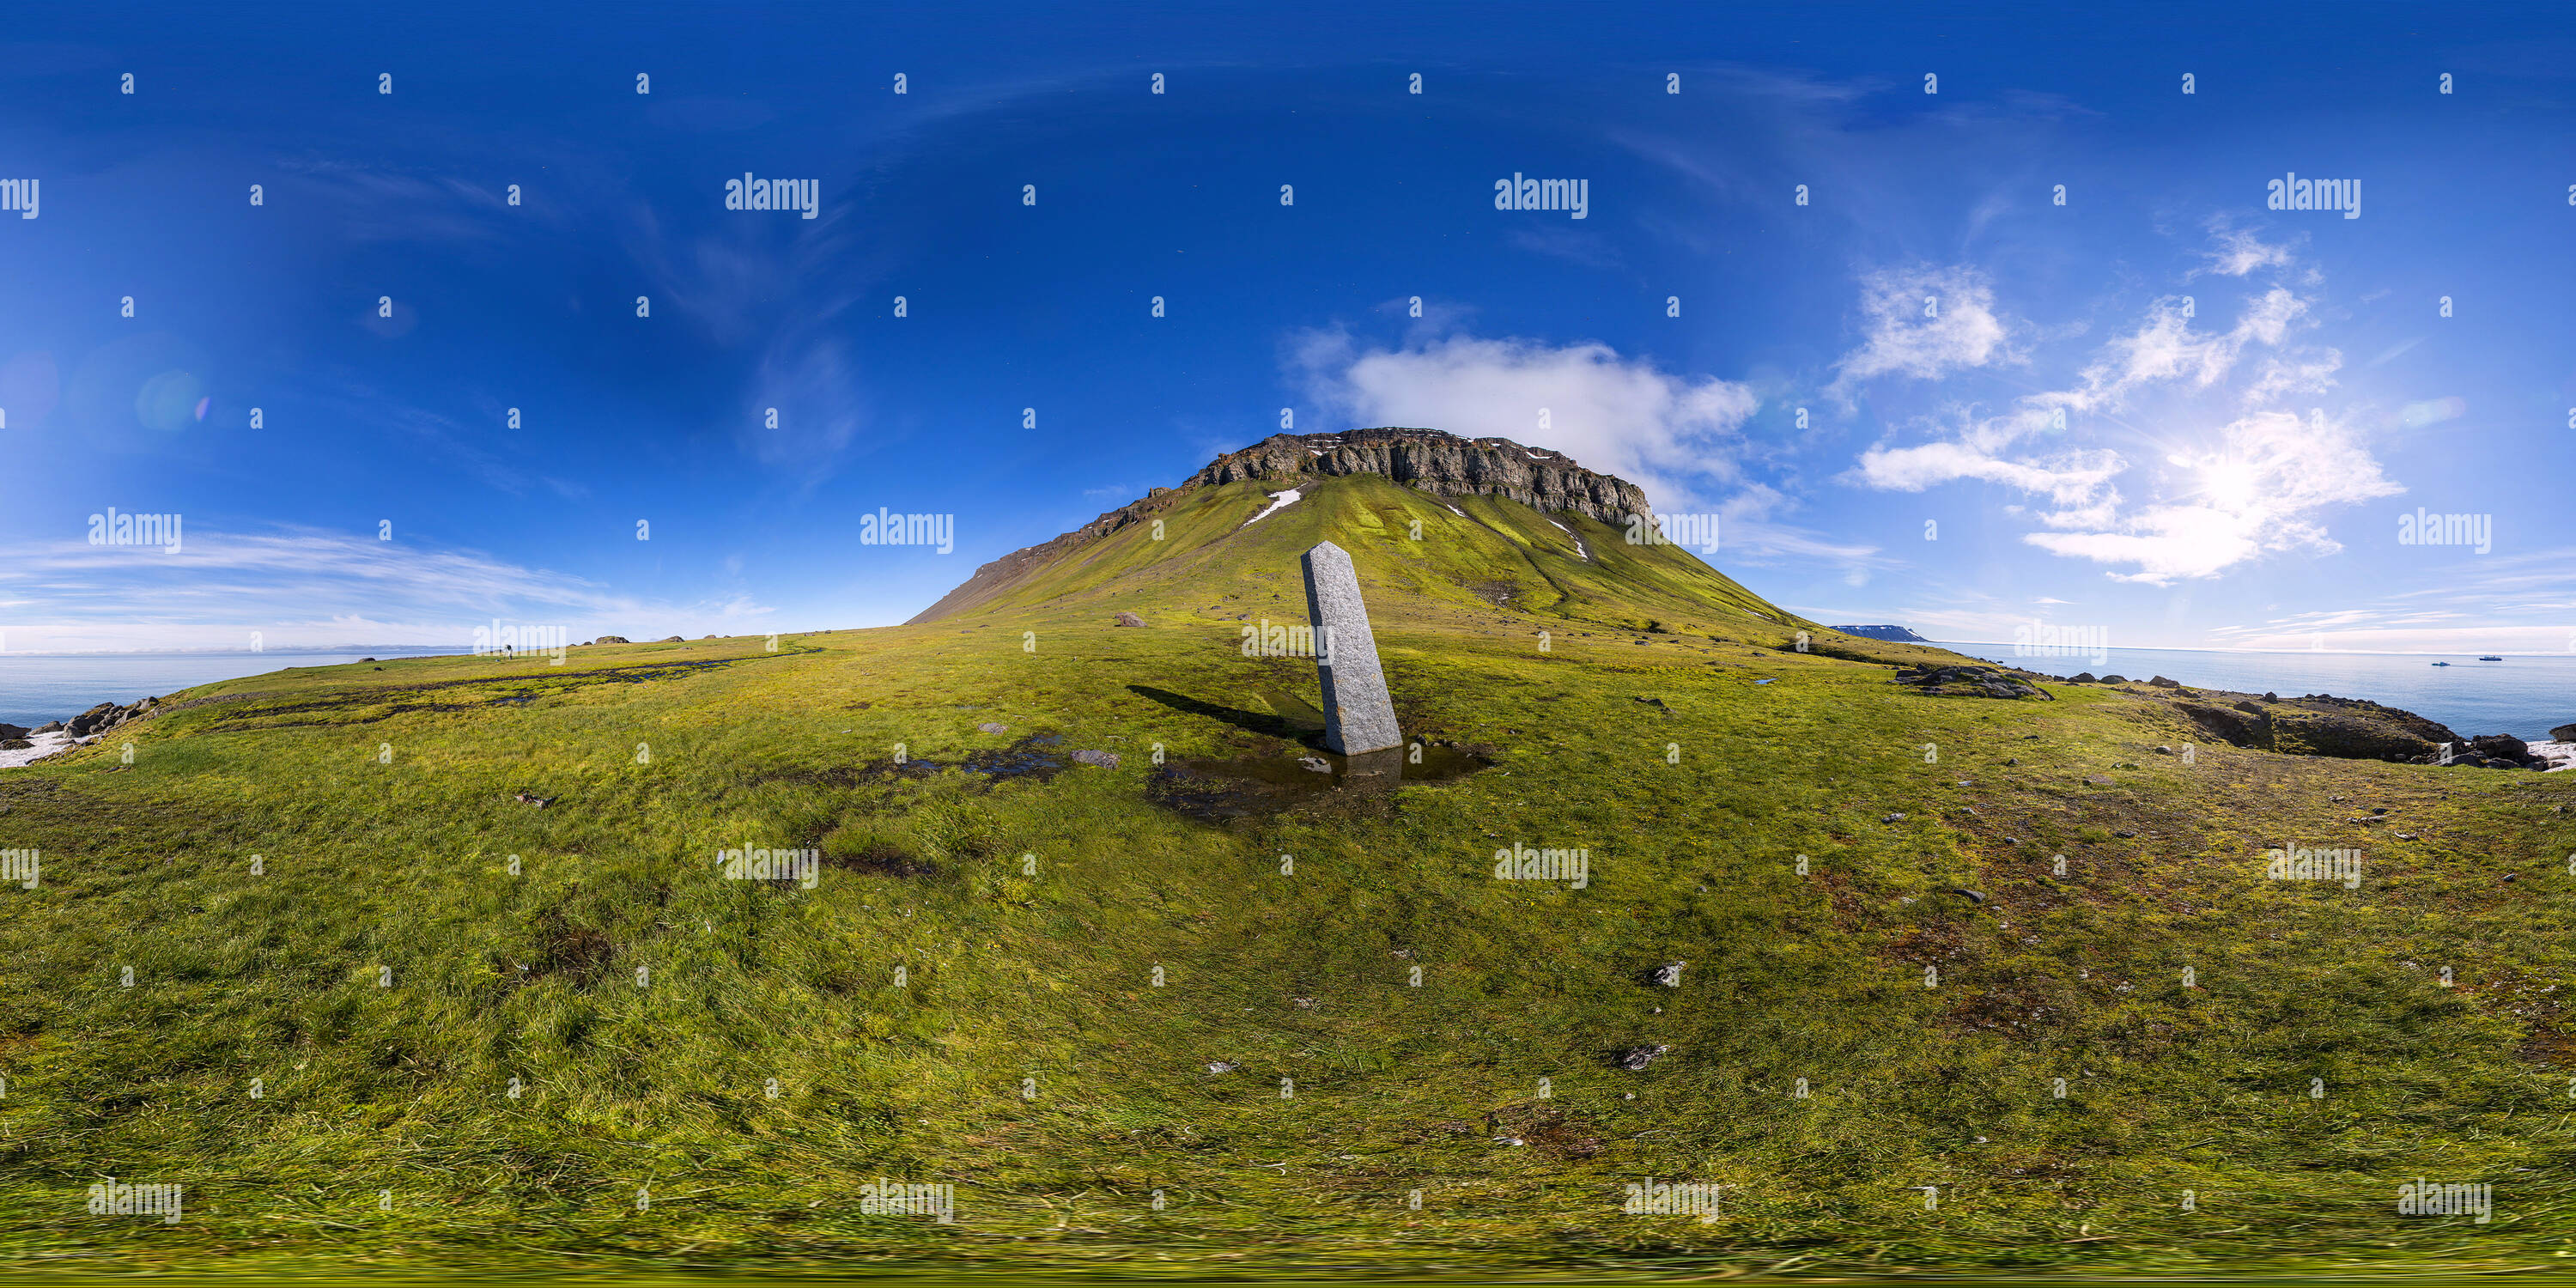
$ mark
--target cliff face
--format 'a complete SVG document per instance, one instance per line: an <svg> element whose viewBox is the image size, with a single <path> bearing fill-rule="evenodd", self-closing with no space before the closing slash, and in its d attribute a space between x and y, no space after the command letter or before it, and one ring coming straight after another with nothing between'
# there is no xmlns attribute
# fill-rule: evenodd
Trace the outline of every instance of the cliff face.
<svg viewBox="0 0 2576 1288"><path fill-rule="evenodd" d="M1558 452L1527 447L1503 438L1467 439L1432 429L1374 428L1339 434L1279 435L1217 458L1178 488L1152 488L1145 498L1108 512L1070 532L994 560L911 621L931 621L971 608L1033 571L1113 533L1165 511L1192 490L1250 480L1293 489L1300 481L1372 473L1419 491L1438 496L1499 495L1548 513L1573 511L1612 525L1625 525L1630 515L1650 514L1643 491L1632 483L1585 469Z"/></svg>
<svg viewBox="0 0 2576 1288"><path fill-rule="evenodd" d="M1447 496L1496 494L1546 512L1575 512L1615 526L1650 512L1643 492L1634 484L1586 469L1558 452L1527 447L1504 438L1463 438L1436 430L1376 427L1342 434L1280 435L1218 458L1191 478L1190 485L1219 485L1250 479L1273 481L1292 486L1300 476L1338 476L1370 472L1425 493Z"/></svg>

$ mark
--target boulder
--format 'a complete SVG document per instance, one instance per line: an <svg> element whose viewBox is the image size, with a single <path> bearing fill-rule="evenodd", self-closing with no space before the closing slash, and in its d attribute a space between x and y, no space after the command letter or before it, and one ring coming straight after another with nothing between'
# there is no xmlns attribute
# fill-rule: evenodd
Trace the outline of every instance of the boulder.
<svg viewBox="0 0 2576 1288"><path fill-rule="evenodd" d="M32 732L41 733L63 732L65 728L64 722L57 720L38 727Z"/></svg>
<svg viewBox="0 0 2576 1288"><path fill-rule="evenodd" d="M2107 684L2119 684L2128 682L2124 676L2115 673L2103 676L2100 682Z"/></svg>
<svg viewBox="0 0 2576 1288"><path fill-rule="evenodd" d="M674 636L666 637L660 642L685 642L684 637L675 634Z"/></svg>
<svg viewBox="0 0 2576 1288"><path fill-rule="evenodd" d="M0 721L0 739L14 740L26 738L31 731L26 728Z"/></svg>
<svg viewBox="0 0 2576 1288"><path fill-rule="evenodd" d="M2088 671L2082 672L2071 678L2070 682L2077 683L2095 683L2099 682L2093 674Z"/></svg>
<svg viewBox="0 0 2576 1288"><path fill-rule="evenodd" d="M2559 742L2576 742L2576 723L2554 727L2550 732L2550 739Z"/></svg>
<svg viewBox="0 0 2576 1288"><path fill-rule="evenodd" d="M30 750L33 746L32 742L23 738L11 738L0 741L0 751Z"/></svg>
<svg viewBox="0 0 2576 1288"><path fill-rule="evenodd" d="M611 644L627 644L631 642L624 637L612 635L602 635L597 639L596 643L604 645Z"/></svg>
<svg viewBox="0 0 2576 1288"><path fill-rule="evenodd" d="M1117 768L1120 763L1120 755L1098 750L1075 750L1070 757L1077 763L1106 768Z"/></svg>
<svg viewBox="0 0 2576 1288"><path fill-rule="evenodd" d="M2051 698L2044 690L2021 679L1991 667L1971 666L1928 666L1921 668L1899 668L1894 677L1895 683L1935 696L1963 696L2017 699L2026 697Z"/></svg>
<svg viewBox="0 0 2576 1288"><path fill-rule="evenodd" d="M1138 614L1128 611L1121 611L1113 619L1113 626L1120 627L1143 627L1147 624Z"/></svg>
<svg viewBox="0 0 2576 1288"><path fill-rule="evenodd" d="M2178 682L2157 674L2149 680L2148 684L2153 687L2176 689L2184 687Z"/></svg>

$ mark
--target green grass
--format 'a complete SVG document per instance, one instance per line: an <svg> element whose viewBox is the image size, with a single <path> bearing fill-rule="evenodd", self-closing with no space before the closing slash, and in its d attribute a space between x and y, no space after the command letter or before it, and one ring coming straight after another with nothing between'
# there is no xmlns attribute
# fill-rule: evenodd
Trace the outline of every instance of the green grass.
<svg viewBox="0 0 2576 1288"><path fill-rule="evenodd" d="M2569 977L2576 778L2310 760L2203 745L2190 765L2152 749L2192 737L2117 690L2059 686L2055 703L1928 698L1898 690L1882 665L1777 650L1796 623L1688 557L1574 521L1596 560L1510 502L1442 503L1369 478L1339 482L1237 534L1261 490L1181 506L1159 556L1142 526L972 615L886 630L577 650L567 666L456 657L282 673L218 685L96 747L0 776L0 846L42 848L42 886L0 892L0 1258L21 1269L1083 1267L1172 1275L1338 1273L1332 1268L2248 1273L2565 1267L2571 1243ZM1151 758L1296 754L1259 717L1312 709L1311 663L1240 656L1237 618L1304 621L1294 552L1327 534L1357 555L1406 731L1499 749L1494 769L1397 796L1211 827L1147 803ZM896 771L892 749L945 765L1034 733L1124 757L1042 780ZM821 848L832 860L813 890L720 879L715 851L744 843ZM2361 888L2264 880L2261 850L2288 842L2365 850ZM1719 1221L1621 1215L1622 1185L1649 1177L1727 1185ZM2399 1218L2395 1187L2418 1177L2494 1184L2495 1221ZM84 1189L106 1178L187 1185L180 1224L87 1214ZM1494 880L1492 851L1515 844L1589 850L1589 889ZM859 1185L877 1178L954 1184L958 1221L859 1215ZM1462 525L1417 545L1388 509ZM1673 1048L1642 1074L1612 1064L1641 1042ZM1638 977L1687 958L1677 990Z"/></svg>

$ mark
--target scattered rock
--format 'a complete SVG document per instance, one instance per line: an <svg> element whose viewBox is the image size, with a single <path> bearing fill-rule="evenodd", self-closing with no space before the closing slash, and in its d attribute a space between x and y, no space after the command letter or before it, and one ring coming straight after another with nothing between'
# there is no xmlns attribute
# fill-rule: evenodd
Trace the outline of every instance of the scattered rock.
<svg viewBox="0 0 2576 1288"><path fill-rule="evenodd" d="M595 642L602 645L615 644L623 645L632 642L624 637L612 635L601 635Z"/></svg>
<svg viewBox="0 0 2576 1288"><path fill-rule="evenodd" d="M2168 745L2158 745L2153 749L2155 754L2163 756L2172 756L2177 754L2174 748Z"/></svg>
<svg viewBox="0 0 2576 1288"><path fill-rule="evenodd" d="M1309 755L1300 758L1298 762L1301 767L1313 772L1329 773L1332 768L1330 762L1321 757Z"/></svg>
<svg viewBox="0 0 2576 1288"><path fill-rule="evenodd" d="M977 729L980 733L997 735L1007 733L1008 729L1007 724L995 722L978 723Z"/></svg>
<svg viewBox="0 0 2576 1288"><path fill-rule="evenodd" d="M2551 741L2568 742L2576 742L2576 723L2554 727L2550 732Z"/></svg>
<svg viewBox="0 0 2576 1288"><path fill-rule="evenodd" d="M1120 757L1116 753L1094 750L1077 750L1071 753L1071 759L1076 763L1106 768L1117 768L1120 763Z"/></svg>
<svg viewBox="0 0 2576 1288"><path fill-rule="evenodd" d="M2178 682L2157 674L2147 682L2151 687L2178 689L2184 687Z"/></svg>
<svg viewBox="0 0 2576 1288"><path fill-rule="evenodd" d="M1220 1075L1236 1071L1241 1067L1238 1062L1224 1061L1210 1062L1206 1067L1209 1073Z"/></svg>
<svg viewBox="0 0 2576 1288"><path fill-rule="evenodd" d="M42 733L65 732L65 723L57 720L38 727L31 732Z"/></svg>
<svg viewBox="0 0 2576 1288"><path fill-rule="evenodd" d="M674 636L666 637L660 642L685 642L684 637L675 634Z"/></svg>
<svg viewBox="0 0 2576 1288"><path fill-rule="evenodd" d="M1652 1060L1671 1050L1670 1045L1658 1044L1654 1045L1641 1045L1628 1050L1617 1060L1620 1066L1630 1071L1644 1071Z"/></svg>
<svg viewBox="0 0 2576 1288"><path fill-rule="evenodd" d="M2120 684L2128 682L2124 676L2115 673L2105 675L2100 682L2107 684Z"/></svg>
<svg viewBox="0 0 2576 1288"><path fill-rule="evenodd" d="M1116 627L1143 627L1147 624L1139 615L1131 611L1123 611L1116 614L1112 624Z"/></svg>
<svg viewBox="0 0 2576 1288"><path fill-rule="evenodd" d="M1890 813L1882 818L1882 823L1892 823L1902 821L1907 817L1901 813Z"/></svg>
<svg viewBox="0 0 2576 1288"><path fill-rule="evenodd" d="M2080 673L2071 678L2070 682L2077 683L2098 683L2098 678L2088 671Z"/></svg>
<svg viewBox="0 0 2576 1288"><path fill-rule="evenodd" d="M8 739L0 739L0 751L30 750L34 746L30 740L23 738L10 738Z"/></svg>
<svg viewBox="0 0 2576 1288"><path fill-rule="evenodd" d="M1986 895L1980 892L1962 887L1952 887L1951 892L1967 899L1974 903L1982 904L1986 899Z"/></svg>
<svg viewBox="0 0 2576 1288"><path fill-rule="evenodd" d="M1973 666L1941 666L1917 668L1901 668L1895 674L1893 682L1935 696L1964 696L2009 699L2036 697L2046 700L2052 696L2036 686L1993 667Z"/></svg>
<svg viewBox="0 0 2576 1288"><path fill-rule="evenodd" d="M1683 967L1687 965L1687 961L1678 960L1663 964L1652 972L1650 976L1652 982L1667 987L1678 987Z"/></svg>
<svg viewBox="0 0 2576 1288"><path fill-rule="evenodd" d="M560 794L556 797L538 797L524 791L514 793L514 799L520 803L527 804L540 808L544 808L560 798Z"/></svg>
<svg viewBox="0 0 2576 1288"><path fill-rule="evenodd" d="M6 723L0 721L0 739L14 740L27 738L32 731L24 727Z"/></svg>

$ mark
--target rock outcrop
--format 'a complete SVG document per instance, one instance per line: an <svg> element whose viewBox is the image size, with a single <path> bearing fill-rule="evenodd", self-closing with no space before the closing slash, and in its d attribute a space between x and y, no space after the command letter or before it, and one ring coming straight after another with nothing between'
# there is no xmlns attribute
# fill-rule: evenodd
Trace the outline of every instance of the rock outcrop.
<svg viewBox="0 0 2576 1288"><path fill-rule="evenodd" d="M1147 522L1179 505L1193 490L1244 481L1271 483L1284 490L1304 480L1374 473L1413 489L1437 496L1499 495L1545 512L1573 512L1623 527L1630 516L1651 514L1642 489L1627 481L1588 470L1562 454L1500 438L1465 438L1428 428L1373 428L1338 434L1280 434L1215 459L1178 488L1150 488L1146 496L1046 542L1019 550L980 566L972 577L908 622L930 622L969 609L1017 581L1024 573L1135 524Z"/></svg>
<svg viewBox="0 0 2576 1288"><path fill-rule="evenodd" d="M1468 439L1433 429L1374 428L1339 434L1279 435L1215 459L1183 486L1216 486L1250 479L1292 484L1300 478L1376 474L1419 491L1440 496L1499 495L1548 513L1575 512L1614 525L1626 525L1630 516L1650 513L1643 491L1632 483L1586 469L1562 454L1497 437Z"/></svg>
<svg viewBox="0 0 2576 1288"><path fill-rule="evenodd" d="M1895 683L1935 696L1964 696L2015 699L2030 697L2050 700L2053 696L2032 683L1995 668L1982 666L1941 666L1899 669L1894 678Z"/></svg>

